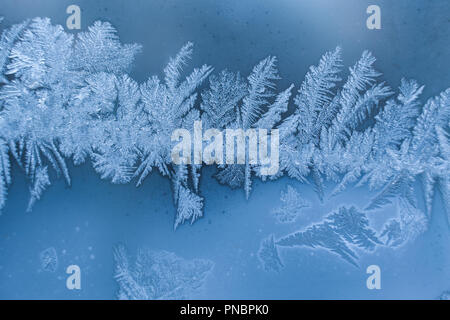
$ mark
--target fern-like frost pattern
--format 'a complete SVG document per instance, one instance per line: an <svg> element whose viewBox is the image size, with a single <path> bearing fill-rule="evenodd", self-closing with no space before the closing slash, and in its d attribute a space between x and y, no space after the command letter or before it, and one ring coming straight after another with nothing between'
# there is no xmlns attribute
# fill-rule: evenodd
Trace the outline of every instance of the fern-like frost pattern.
<svg viewBox="0 0 450 320"><path fill-rule="evenodd" d="M286 191L282 191L280 199L282 203L281 206L273 210L273 214L276 218L278 222L283 223L291 223L295 221L301 214L303 209L311 206L310 202L303 198L300 194L296 189L289 185L288 184Z"/></svg>
<svg viewBox="0 0 450 320"><path fill-rule="evenodd" d="M56 250L54 247L49 247L41 252L39 256L42 270L48 272L54 272L57 270L58 266L58 258Z"/></svg>
<svg viewBox="0 0 450 320"><path fill-rule="evenodd" d="M67 161L71 160L77 165L89 160L102 178L118 184L133 182L140 186L154 169L170 179L177 208L174 220L175 228L188 221L192 223L203 216L203 199L199 184L202 166L198 164L175 165L171 160L171 133L180 127L192 132L194 121L202 120L205 129L280 129L280 166L277 174L268 177L261 174L261 166L251 164L247 156L244 163L219 165L216 180L233 188L242 188L248 199L255 178L276 179L284 175L305 182L311 182L320 201L327 200L325 181L337 183L329 196L336 196L351 184L366 185L379 193L367 204L366 211L374 211L395 203L399 198L411 210L423 210L424 214L403 215L395 221L389 221L381 234L387 243L400 243L422 228L431 214L436 192L441 192L448 213L450 208L449 157L450 88L422 104L420 99L424 88L414 80L402 79L398 92L380 80L381 73L375 69L376 58L368 51L364 51L358 61L345 73L341 47L325 53L316 65L311 66L296 92L293 84L277 92L278 73L276 57L270 56L257 63L247 77L225 69L213 74L213 68L205 64L185 73L195 47L188 41L163 69L163 79L152 75L144 83L138 83L126 74L131 70L135 56L143 49L138 44L122 44L114 27L108 22L96 22L85 31L75 34L66 33L62 26L52 24L48 18L35 18L5 29L0 38L0 209L6 205L8 187L12 182L11 161L15 161L28 177L31 190L28 210L32 209L50 183L53 173L71 184ZM327 247L353 263L356 256L347 243L368 247L378 241L367 229L366 220L354 209L340 209L340 214L297 235L299 243L308 243L305 237L317 238L308 245ZM291 188L282 198L283 205L275 214L280 222L293 222L303 205ZM416 181L422 182L425 210L418 207ZM338 232L336 228L340 223L364 232L360 234ZM335 247L331 247L330 238L336 240Z"/></svg>
<svg viewBox="0 0 450 320"><path fill-rule="evenodd" d="M369 226L369 222L365 214L354 207L340 207L337 211L327 215L323 222L317 223L310 226L304 230L293 233L278 239L275 244L282 247L299 247L304 246L314 248L321 248L326 249L338 255L346 261L358 267L357 261L359 257L353 248L359 248L368 251L374 250L375 246L382 243L377 237L375 231Z"/></svg>
<svg viewBox="0 0 450 320"><path fill-rule="evenodd" d="M258 258L264 270L268 272L279 272L284 266L279 254L273 235L272 235L267 238L261 241L260 246L258 253Z"/></svg>
<svg viewBox="0 0 450 320"><path fill-rule="evenodd" d="M200 292L208 276L211 272L214 265L211 261L203 259L186 260L171 252L163 251L156 251L145 248L140 248L134 261L130 258L124 245L120 244L114 248L115 278L119 286L118 299L126 300L191 299Z"/></svg>

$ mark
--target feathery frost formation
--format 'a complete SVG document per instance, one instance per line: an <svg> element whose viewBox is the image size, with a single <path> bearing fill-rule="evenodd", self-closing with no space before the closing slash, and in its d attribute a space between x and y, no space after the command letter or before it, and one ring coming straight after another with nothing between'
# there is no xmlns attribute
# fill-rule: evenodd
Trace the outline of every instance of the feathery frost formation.
<svg viewBox="0 0 450 320"><path fill-rule="evenodd" d="M263 267L264 271L270 272L271 271L275 272L279 272L284 266L282 261L279 255L278 250L275 243L274 236L270 235L269 237L262 240L260 246L258 253L258 258Z"/></svg>
<svg viewBox="0 0 450 320"><path fill-rule="evenodd" d="M54 272L57 270L58 266L58 258L56 250L54 247L49 247L41 252L39 256L40 260L41 268L44 271L50 272Z"/></svg>
<svg viewBox="0 0 450 320"><path fill-rule="evenodd" d="M340 48L324 53L317 66L311 66L293 100L292 111L286 117L294 85L277 92L276 83L279 78L275 57L267 57L257 64L245 79L238 73L225 70L212 75L212 67L205 65L195 68L186 76L183 71L193 53L193 45L188 42L163 70L163 80L153 75L141 85L127 75L135 56L141 49L139 45L121 43L113 26L105 22L96 22L84 32L73 35L65 32L62 27L52 25L49 19L36 18L11 27L3 32L0 39L0 207L4 207L11 181L11 161L17 162L29 179L31 192L29 210L50 184L50 174L63 177L69 186L71 181L66 161L71 160L77 165L89 160L101 177L115 183L127 183L134 180L139 186L154 169L171 179L177 211L174 228L187 221L193 222L203 215L203 201L199 186L201 164L174 165L170 156L172 147L171 134L175 128L183 128L192 131L194 121L202 120L206 128L280 129L280 171L268 179L275 179L285 175L303 181L311 181L320 200L325 200L324 180L332 180L337 184L330 196L338 194L350 184L366 184L380 192L367 206L366 210L376 210L399 199L411 210L418 210L415 181L422 181L426 217L430 216L435 192L441 192L448 211L450 207L449 123L450 111L450 88L423 104L419 100L423 87L413 80L402 80L398 93L379 80L380 73L374 69L375 58L366 50L345 77ZM216 177L219 182L234 188L242 187L249 198L254 177L267 178L260 174L260 167L249 163L247 156L244 164L220 165ZM417 230L405 218L387 223L383 236L390 242L400 242L399 230ZM329 231L329 221L304 232L311 234L321 233L341 238L340 255L353 262L353 254L344 245L345 236Z"/></svg>
<svg viewBox="0 0 450 320"><path fill-rule="evenodd" d="M370 228L368 219L363 212L361 212L354 207L341 207L337 211L327 215L323 222L314 224L303 230L285 236L275 241L275 245L283 247L290 247L305 246L313 248L320 247L328 250L337 254L343 259L356 266L358 257L352 247L358 248L369 251L374 250L377 245L382 243L378 239L374 230Z"/></svg>
<svg viewBox="0 0 450 320"><path fill-rule="evenodd" d="M276 218L278 222L283 223L293 223L299 216L304 208L312 207L311 206L310 202L306 200L301 196L297 190L292 187L293 186L288 185L286 191L282 191L280 199L283 204L279 207L275 208L272 213Z"/></svg>
<svg viewBox="0 0 450 320"><path fill-rule="evenodd" d="M127 254L126 248L122 245L117 245L114 249L115 273L115 279L119 286L118 298L121 300L145 300L168 299L191 299L202 289L207 277L211 272L214 265L212 261L201 259L185 260L170 252L164 251L154 251L147 249L139 249L135 261L131 262Z"/></svg>

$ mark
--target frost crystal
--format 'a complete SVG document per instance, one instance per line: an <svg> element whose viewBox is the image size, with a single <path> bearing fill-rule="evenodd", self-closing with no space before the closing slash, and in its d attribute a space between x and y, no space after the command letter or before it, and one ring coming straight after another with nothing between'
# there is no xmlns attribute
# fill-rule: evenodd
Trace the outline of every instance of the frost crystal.
<svg viewBox="0 0 450 320"><path fill-rule="evenodd" d="M224 71L212 76L213 68L207 65L194 68L186 75L184 71L193 54L193 44L189 42L171 59L163 70L163 79L152 75L143 83L138 83L127 75L141 46L134 44L122 44L114 27L108 22L96 22L85 31L75 35L65 32L62 26L52 24L48 18L35 18L4 30L0 38L0 210L5 205L8 187L12 183L10 160L16 161L28 178L31 186L30 210L50 182L46 167L71 184L67 161L72 160L77 165L90 160L97 174L113 183L130 183L134 178L139 186L154 169L171 180L177 212L174 226L202 217L203 206L200 187L201 165L176 165L171 161L172 131L182 128L192 132L194 121L202 120L206 129L280 129L279 171L268 178L273 180L285 175L304 182L311 181L321 202L326 198L325 182L331 180L338 183L330 195L336 195L352 184L366 185L379 192L367 206L367 210L377 210L400 199L417 209L417 181L421 182L427 217L431 215L435 192L440 191L450 217L449 156L450 88L423 104L420 100L423 89L415 80L402 79L397 94L380 79L381 73L375 69L376 58L366 50L344 77L341 47L325 53L316 65L310 67L289 108L293 85L278 91L276 85L279 78L275 57L270 56L257 63L245 79L238 72ZM218 165L217 181L233 188L243 188L248 199L255 176L265 180L260 165L252 165L247 156L243 164ZM396 228L391 224L385 234L393 241ZM294 218L290 215L282 220L289 221ZM204 85L210 74L209 85Z"/></svg>
<svg viewBox="0 0 450 320"><path fill-rule="evenodd" d="M402 231L400 222L396 219L391 219L385 224L382 231L380 235L380 239L381 238L387 237L386 238L385 244L391 246L396 246L400 245L403 241L402 236Z"/></svg>
<svg viewBox="0 0 450 320"><path fill-rule="evenodd" d="M40 261L42 270L50 272L54 272L57 270L58 266L58 259L56 251L54 247L49 247L41 252L40 255Z"/></svg>
<svg viewBox="0 0 450 320"><path fill-rule="evenodd" d="M277 95L274 91L276 86L275 81L279 79L276 67L276 58L269 56L258 63L247 78L246 84L238 74L234 74L223 70L219 77L210 78L210 89L201 96L205 100L201 107L205 112L202 118L211 126L215 126L219 129L239 129L246 130L252 128L273 129L280 122L282 113L286 112L293 85ZM219 182L234 188L243 187L248 199L251 190L253 173L260 175L260 168L255 165L250 165L248 155L243 164L224 165L216 176ZM224 115L219 120L219 115Z"/></svg>
<svg viewBox="0 0 450 320"><path fill-rule="evenodd" d="M410 205L407 201L399 200L397 205L398 209L398 218L389 220L384 226L379 238L381 239L386 238L385 243L386 245L394 247L404 245L415 240L420 235L427 230L428 220L424 213L416 208Z"/></svg>
<svg viewBox="0 0 450 320"><path fill-rule="evenodd" d="M48 176L47 167L40 167L36 169L36 173L34 179L34 183L32 188L30 192L30 198L27 210L27 212L30 212L36 200L39 200L43 192L50 184L49 178Z"/></svg>
<svg viewBox="0 0 450 320"><path fill-rule="evenodd" d="M258 253L258 258L263 267L265 271L270 272L268 271L279 272L283 268L283 264L280 257L279 258L278 250L275 243L273 235L272 235L267 238L261 241L260 246Z"/></svg>
<svg viewBox="0 0 450 320"><path fill-rule="evenodd" d="M167 299L192 299L202 288L214 265L212 261L201 259L186 260L170 252L164 251L154 251L147 249L139 249L137 255L135 262L131 262L123 245L119 245L114 248L115 274L115 278L119 286L118 298L124 300L144 300Z"/></svg>
<svg viewBox="0 0 450 320"><path fill-rule="evenodd" d="M202 198L193 193L189 190L183 187L180 187L178 199L178 206L176 219L174 227L176 228L179 224L181 224L186 220L190 220L192 223L200 217L202 216Z"/></svg>
<svg viewBox="0 0 450 320"><path fill-rule="evenodd" d="M277 219L281 223L291 223L295 221L301 212L305 208L310 207L310 203L306 200L300 196L300 195L292 186L288 185L286 191L282 191L281 198L282 206L277 208L273 210L273 213Z"/></svg>
<svg viewBox="0 0 450 320"><path fill-rule="evenodd" d="M302 246L308 246L313 248L320 247L335 253L348 262L356 266L358 257L351 247L358 247L365 250L373 250L377 244L381 244L374 232L369 226L369 222L364 213L360 212L354 207L347 208L342 206L338 211L330 214L320 223L313 224L305 230L296 232L283 237L277 240L275 244L279 246L291 247Z"/></svg>

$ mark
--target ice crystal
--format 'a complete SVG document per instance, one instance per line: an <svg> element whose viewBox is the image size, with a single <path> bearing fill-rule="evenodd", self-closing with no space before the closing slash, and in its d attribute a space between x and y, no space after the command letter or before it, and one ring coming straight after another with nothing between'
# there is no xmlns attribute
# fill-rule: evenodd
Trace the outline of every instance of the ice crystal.
<svg viewBox="0 0 450 320"><path fill-rule="evenodd" d="M292 186L288 185L286 191L282 191L281 198L282 206L279 207L273 210L273 213L278 221L281 223L291 223L295 221L301 213L304 208L310 207L310 203L301 196L298 191L293 188Z"/></svg>
<svg viewBox="0 0 450 320"><path fill-rule="evenodd" d="M58 257L56 251L54 247L49 247L41 252L39 256L40 257L41 269L45 271L51 272L55 272L57 270L58 266Z"/></svg>
<svg viewBox="0 0 450 320"><path fill-rule="evenodd" d="M263 267L265 271L270 272L268 271L279 272L283 268L283 264L281 259L279 256L278 250L273 235L272 235L267 238L261 241L260 246L258 253L258 258Z"/></svg>
<svg viewBox="0 0 450 320"><path fill-rule="evenodd" d="M118 298L124 300L145 300L168 299L188 299L194 297L202 288L214 265L211 261L202 259L186 260L171 252L163 251L155 251L145 248L139 249L135 261L131 261L123 245L119 245L114 248L115 274L115 278L119 286Z"/></svg>
<svg viewBox="0 0 450 320"><path fill-rule="evenodd" d="M326 200L325 181L332 180L338 183L331 195L336 195L351 184L366 185L379 192L367 206L367 210L377 210L400 199L416 209L418 191L415 181L421 181L427 217L431 215L436 189L442 193L445 206L450 215L449 159L448 134L450 118L450 88L422 104L420 97L424 89L416 81L403 79L396 95L391 88L379 80L381 75L375 68L376 58L366 50L345 76L341 47L325 53L316 66L310 67L289 108L293 85L278 91L276 85L279 78L275 57L270 56L257 63L245 79L238 72L224 71L212 76L213 68L207 65L195 68L186 76L184 71L193 53L193 44L189 42L171 59L163 70L163 79L153 76L143 83L138 83L128 76L136 54L142 50L138 44L122 44L114 27L108 22L96 22L85 31L75 35L65 32L62 26L52 24L48 18L35 18L4 30L0 38L0 209L5 205L8 187L12 182L10 161L15 160L30 180L31 191L29 210L50 182L47 167L71 184L67 161L71 159L78 165L90 159L96 172L113 183L127 183L135 179L138 186L155 169L171 180L177 209L174 226L202 217L203 206L200 182L202 164L174 165L171 160L171 133L180 127L192 132L194 120L202 120L206 129L280 129L279 170L270 180L286 175L304 182L311 181L320 200ZM247 156L243 164L218 165L217 181L233 188L242 187L248 199L251 192L254 176L266 179L261 173L261 166L252 164ZM391 242L396 230L392 223L384 235L391 234Z"/></svg>
<svg viewBox="0 0 450 320"><path fill-rule="evenodd" d="M327 215L323 221L319 223L313 224L304 230L287 235L279 239L274 243L278 246L287 247L307 246L312 248L321 247L337 254L343 259L356 266L358 257L356 253L352 247L358 247L365 250L370 251L374 249L376 245L381 243L377 237L374 230L369 226L369 222L364 213L353 207L340 207L337 211Z"/></svg>

